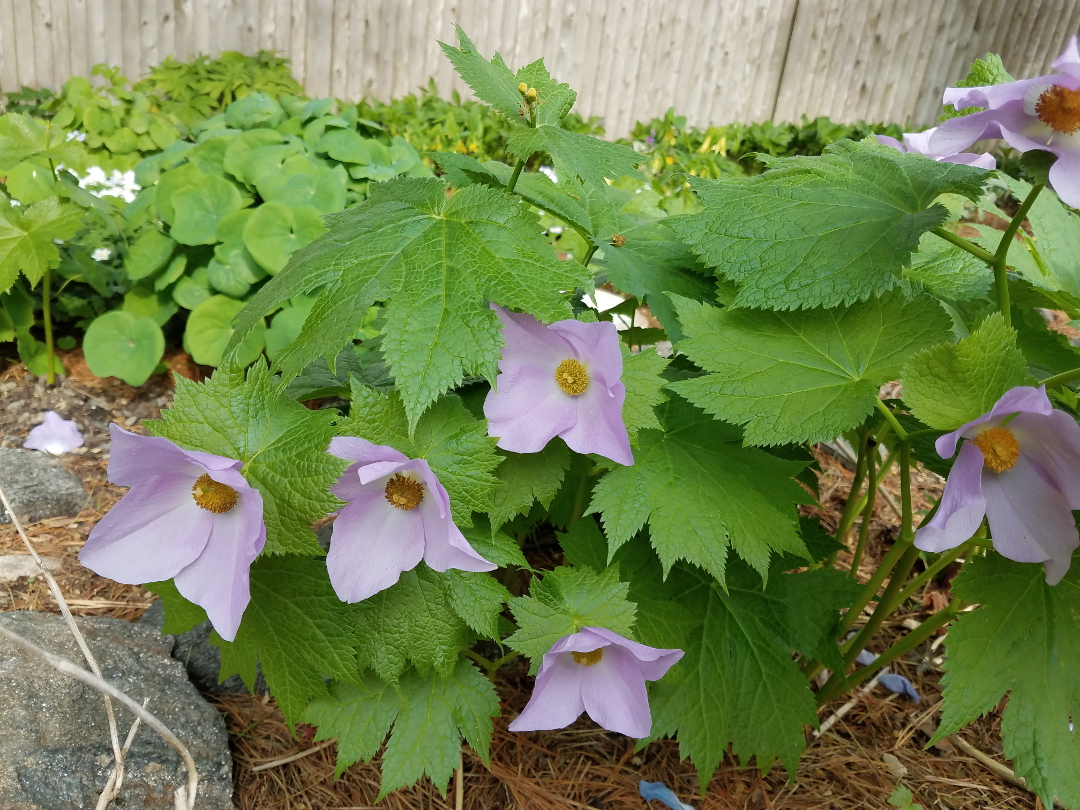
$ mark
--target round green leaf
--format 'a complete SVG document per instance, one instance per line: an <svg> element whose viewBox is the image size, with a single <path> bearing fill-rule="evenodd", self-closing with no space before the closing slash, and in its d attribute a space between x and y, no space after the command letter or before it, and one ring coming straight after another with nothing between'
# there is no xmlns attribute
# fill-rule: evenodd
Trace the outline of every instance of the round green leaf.
<svg viewBox="0 0 1080 810"><path fill-rule="evenodd" d="M252 150L243 168L244 177L248 183L258 186L262 178L271 175L281 175L283 171L283 164L289 159L303 152L304 148L302 142L294 139L285 143L260 146Z"/></svg>
<svg viewBox="0 0 1080 810"><path fill-rule="evenodd" d="M145 382L156 367L164 351L165 343L161 329L151 318L120 310L109 312L95 319L90 325L84 337L83 348L88 366L95 375L102 377L115 376L132 386L140 386Z"/></svg>
<svg viewBox="0 0 1080 810"><path fill-rule="evenodd" d="M203 182L197 186L191 186L176 191L172 197L175 213L171 235L179 243L189 245L211 244L217 241L216 236L219 223L228 215L240 209L242 205L240 193L233 184L221 177L206 174Z"/></svg>
<svg viewBox="0 0 1080 810"><path fill-rule="evenodd" d="M253 150L261 146L272 144L279 144L284 141L284 137L276 131L269 129L257 129L249 132L245 132L231 139L224 156L223 166L226 171L242 182L248 182L244 175L244 168L248 158Z"/></svg>
<svg viewBox="0 0 1080 810"><path fill-rule="evenodd" d="M311 242L323 232L324 228L319 210L309 206L293 209L279 201L268 202L256 209L244 228L244 243L251 254L269 274L274 275L285 267L291 254L298 248Z"/></svg>
<svg viewBox="0 0 1080 810"><path fill-rule="evenodd" d="M159 216L170 226L174 224L176 212L173 197L176 193L189 186L198 186L205 182L207 175L196 165L192 163L185 163L162 173L155 187L154 201Z"/></svg>
<svg viewBox="0 0 1080 810"><path fill-rule="evenodd" d="M38 158L32 158L22 162L8 172L6 180L7 189L11 197L24 205L29 205L57 194L55 180L47 162Z"/></svg>
<svg viewBox="0 0 1080 810"><path fill-rule="evenodd" d="M324 134L318 142L316 150L325 154L334 159L345 163L366 164L372 161L371 145L378 142L364 140L355 130L347 129L331 129Z"/></svg>
<svg viewBox="0 0 1080 810"><path fill-rule="evenodd" d="M218 246L215 250L215 258L211 260L207 268L207 279L214 288L224 294L237 298L245 296L253 284L266 276L265 271L256 262L244 246L243 242L229 242Z"/></svg>
<svg viewBox="0 0 1080 810"><path fill-rule="evenodd" d="M244 302L222 295L214 295L199 305L189 316L183 340L184 349L200 364L215 366L220 364L223 352L233 333L232 320L244 306ZM239 347L236 359L245 366L254 361L262 351L264 343L265 326L261 321Z"/></svg>
<svg viewBox="0 0 1080 810"><path fill-rule="evenodd" d="M116 155L125 155L136 151L138 147L138 135L131 129L127 127L122 127L113 134L105 138L104 144L108 150Z"/></svg>
<svg viewBox="0 0 1080 810"><path fill-rule="evenodd" d="M230 214L222 219L218 226L216 237L218 242L228 243L233 242L242 242L244 229L255 209L249 208L244 208Z"/></svg>
<svg viewBox="0 0 1080 810"><path fill-rule="evenodd" d="M321 166L314 174L294 174L290 177L279 174L269 175L263 178L258 187L260 195L267 201L277 201L298 206L312 206L324 214L336 212L345 209L347 191L345 186L334 171Z"/></svg>
<svg viewBox="0 0 1080 810"><path fill-rule="evenodd" d="M172 298L176 304L189 310L193 310L205 301L211 297L212 293L209 286L207 267L198 267L190 274L181 278L172 291Z"/></svg>
<svg viewBox="0 0 1080 810"><path fill-rule="evenodd" d="M154 287L155 291L161 291L175 282L183 275L187 265L188 258L186 254L182 253L172 259L165 271L154 281Z"/></svg>
<svg viewBox="0 0 1080 810"><path fill-rule="evenodd" d="M240 133L230 131L229 134L211 138L201 142L194 148L189 156L189 160L197 165L206 173L224 176L225 172L224 163L225 155L234 138L239 137Z"/></svg>
<svg viewBox="0 0 1080 810"><path fill-rule="evenodd" d="M282 107L269 95L262 93L254 93L232 103L226 108L225 115L226 124L230 127L241 129L251 129L271 120L283 114Z"/></svg>
<svg viewBox="0 0 1080 810"><path fill-rule="evenodd" d="M275 315L265 335L266 353L268 358L273 360L277 353L299 336L311 308L310 306L305 307L287 306Z"/></svg>
<svg viewBox="0 0 1080 810"><path fill-rule="evenodd" d="M156 291L148 284L143 284L127 292L124 297L123 311L148 317L160 326L165 324L176 312L178 307L168 292Z"/></svg>
<svg viewBox="0 0 1080 810"><path fill-rule="evenodd" d="M124 269L129 279L138 280L152 275L165 265L176 246L176 242L168 236L155 229L151 229L144 232L132 243L124 260Z"/></svg>

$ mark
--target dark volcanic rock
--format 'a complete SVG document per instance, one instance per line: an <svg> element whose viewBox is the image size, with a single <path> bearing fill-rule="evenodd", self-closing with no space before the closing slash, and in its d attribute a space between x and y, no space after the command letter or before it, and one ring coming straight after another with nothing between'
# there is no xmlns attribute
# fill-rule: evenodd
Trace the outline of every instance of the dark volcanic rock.
<svg viewBox="0 0 1080 810"><path fill-rule="evenodd" d="M0 638L0 806L8 810L82 810L93 807L111 772L112 754L103 702L99 692L51 669L48 665ZM201 775L196 806L208 810L232 809L231 761L223 718L195 691L182 666L171 657L172 637L161 638L152 628L109 618L79 618L78 623L107 680L139 702L149 697L148 708L189 747ZM150 728L140 726L126 761L122 800L111 807L172 809L174 788L186 782L186 772L178 754ZM0 614L0 624L44 648L85 665L67 626L60 615L20 611ZM126 710L116 706L122 742L134 718Z"/></svg>
<svg viewBox="0 0 1080 810"><path fill-rule="evenodd" d="M0 447L0 484L18 517L29 522L61 516L76 516L89 498L78 477L63 468L56 458L36 451ZM0 525L12 522L6 511L0 504Z"/></svg>

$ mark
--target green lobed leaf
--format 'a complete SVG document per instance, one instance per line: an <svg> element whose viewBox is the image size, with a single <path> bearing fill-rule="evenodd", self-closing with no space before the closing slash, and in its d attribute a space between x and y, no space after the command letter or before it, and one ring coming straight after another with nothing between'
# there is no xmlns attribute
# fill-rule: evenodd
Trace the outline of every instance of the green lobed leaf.
<svg viewBox="0 0 1080 810"><path fill-rule="evenodd" d="M461 617L473 631L492 640L498 641L500 637L498 626L502 608L510 600L510 592L490 574L486 573L460 571L451 569L444 574L449 602L457 615Z"/></svg>
<svg viewBox="0 0 1080 810"><path fill-rule="evenodd" d="M459 42L458 48L439 42L441 48L460 76L479 98L492 107L509 121L517 121L522 96L518 88L519 81L497 52L489 61L479 54L475 46L461 27L455 24L455 29Z"/></svg>
<svg viewBox="0 0 1080 810"><path fill-rule="evenodd" d="M353 379L351 414L338 426L338 435L360 437L381 445L391 446L411 458L424 458L448 494L454 521L463 526L469 525L470 512L487 512L490 508L489 495L500 483L492 472L501 460L495 452L495 440L487 436L487 423L473 417L456 395L445 396L423 414L410 437L405 407L396 389L383 393L358 383Z"/></svg>
<svg viewBox="0 0 1080 810"><path fill-rule="evenodd" d="M997 54L987 53L984 59L975 59L966 77L955 83L954 87L978 87L1002 84L1014 81L1012 77L1005 69L1001 59ZM949 105L944 108L939 120L947 120L980 111L980 107L971 107L958 110Z"/></svg>
<svg viewBox="0 0 1080 810"><path fill-rule="evenodd" d="M334 356L350 339L372 303L387 301L383 348L413 427L426 407L469 374L495 380L501 343L495 314L488 308L487 300L532 313L548 323L571 315L563 290L572 290L589 282L583 267L573 262L559 262L537 228L535 215L518 199L479 185L466 188L447 199L443 182L429 178L407 178L378 184L362 204L325 218L330 231L295 254L289 266L258 292L241 316L232 347L276 304L323 285L300 339L282 351L274 365L290 378L320 356Z"/></svg>
<svg viewBox="0 0 1080 810"><path fill-rule="evenodd" d="M63 241L72 237L82 225L82 211L78 207L60 202L59 197L51 197L26 207L12 207L7 196L0 192L0 292L7 291L21 272L34 285L40 280L47 268L58 264L60 257L55 241Z"/></svg>
<svg viewBox="0 0 1080 810"><path fill-rule="evenodd" d="M1030 244L1040 260L1035 262L1041 274L1029 275L1028 280L1052 290L1063 290L1074 295L1080 295L1080 216L1065 207L1058 197L1048 189L1044 189L1029 211L1028 220L1034 233L1034 242ZM1008 178L1008 184L1014 195L1020 200L1025 199L1033 187L1022 181ZM1014 255L1023 249L1023 243L1010 244L1009 259L1011 264ZM1023 266L1018 263L1018 271Z"/></svg>
<svg viewBox="0 0 1080 810"><path fill-rule="evenodd" d="M578 178L587 185L604 186L607 179L617 180L624 177L643 178L636 167L646 160L631 148L581 133L572 132L554 125L541 125L534 128L519 129L511 133L507 139L507 151L522 160L538 152L545 152L551 155L558 173Z"/></svg>
<svg viewBox="0 0 1080 810"><path fill-rule="evenodd" d="M553 439L540 452L524 454L495 450L502 460L493 473L501 484L490 493L489 518L492 525L496 529L519 514L528 514L534 501L538 501L544 508L548 507L560 487L570 463L570 452L560 439Z"/></svg>
<svg viewBox="0 0 1080 810"><path fill-rule="evenodd" d="M1014 305L1012 309L1012 324L1017 333L1017 344L1028 364L1029 374L1037 380L1080 367L1080 352L1073 346L1065 335L1049 329L1046 322L1038 312L1030 309L1023 309Z"/></svg>
<svg viewBox="0 0 1080 810"><path fill-rule="evenodd" d="M328 688L329 695L321 695L312 700L303 712L302 721L318 727L315 739L320 741L337 738L337 755L335 778L339 778L348 767L357 762L371 760L379 750L400 709L400 696L396 687L370 674L362 674L356 683L333 681Z"/></svg>
<svg viewBox="0 0 1080 810"><path fill-rule="evenodd" d="M1054 797L1065 806L1080 805L1080 741L1069 727L1080 711L1080 671L1070 663L1080 657L1080 572L1074 567L1057 586L1047 586L1042 565L1012 562L991 551L987 556L970 559L952 585L956 597L982 607L962 614L949 628L948 656L944 668L944 711L934 742L995 709L1006 694L1010 697L1001 718L1005 756L1013 760L1013 769L1049 808Z"/></svg>
<svg viewBox="0 0 1080 810"><path fill-rule="evenodd" d="M913 256L911 267L904 271L904 278L919 285L937 297L956 302L962 302L985 298L989 295L993 278L991 270L986 263L960 248L933 234L923 234L918 250Z"/></svg>
<svg viewBox="0 0 1080 810"><path fill-rule="evenodd" d="M710 374L669 384L669 388L720 419L745 426L745 440L748 444L765 445L825 441L860 424L873 409L880 385L897 378L904 364L918 351L951 338L951 320L935 299L925 296L906 302L896 294L834 309L787 312L718 308L675 296L673 300L686 336L676 347Z"/></svg>
<svg viewBox="0 0 1080 810"><path fill-rule="evenodd" d="M722 275L740 285L734 305L785 310L850 304L895 288L922 234L943 223L949 213L934 198L949 191L977 200L989 172L968 166L939 163L917 154L906 154L878 143L841 141L826 148L820 157L768 158L769 172L752 178L717 180L690 179L706 210L698 214L669 218L663 222Z"/></svg>
<svg viewBox="0 0 1080 810"><path fill-rule="evenodd" d="M370 668L383 680L397 682L409 661L423 674L433 669L443 677L449 677L461 650L469 640L467 625L453 608L449 591L448 578L420 564L415 570L404 572L394 585L353 606L351 618L357 641L357 658L361 668Z"/></svg>
<svg viewBox="0 0 1080 810"><path fill-rule="evenodd" d="M173 407L163 412L161 419L145 423L151 432L189 448L244 461L241 473L262 494L267 532L266 554L322 554L310 525L341 506L328 490L348 464L326 452L334 432L334 411L312 411L282 395L283 384L271 377L265 365L259 362L246 373L231 367L221 367L203 384L177 378Z"/></svg>
<svg viewBox="0 0 1080 810"><path fill-rule="evenodd" d="M655 407L668 400L663 390L667 382L660 376L670 361L659 355L655 349L642 350L632 355L624 344L620 344L623 355L623 373L621 379L626 389L626 398L623 405L622 416L632 442L636 442L637 432L644 429L662 429L655 412Z"/></svg>
<svg viewBox="0 0 1080 810"><path fill-rule="evenodd" d="M493 731L492 717L500 715L500 704L492 683L468 660L460 660L446 681L434 673L424 676L410 670L400 680L400 709L383 756L379 801L394 790L414 783L425 774L445 796L446 786L458 764L462 735L485 763L489 761L490 742Z"/></svg>
<svg viewBox="0 0 1080 810"><path fill-rule="evenodd" d="M576 568L561 567L546 573L542 579L533 578L530 587L530 595L512 599L509 603L519 629L504 641L509 647L531 658L530 674L535 674L541 664L543 655L562 637L576 632L585 626L599 626L628 637L632 636L636 605L626 599L629 585L619 580L618 568L611 567L599 573L588 567Z"/></svg>
<svg viewBox="0 0 1080 810"><path fill-rule="evenodd" d="M298 723L309 700L328 694L322 676L357 681L353 630L349 620L349 608L338 600L332 588L323 559L291 556L262 557L251 565L251 601L246 609L234 642L216 641L222 650L221 680L234 673L239 674L250 687L254 685L258 661L269 688L289 723Z"/></svg>
<svg viewBox="0 0 1080 810"><path fill-rule="evenodd" d="M913 414L925 424L941 430L952 430L987 412L1006 391L1028 381L1026 362L1016 343L1016 332L1005 324L1000 313L993 313L967 338L956 343L943 344L914 354L903 371L901 381L904 387L902 398Z"/></svg>
<svg viewBox="0 0 1080 810"><path fill-rule="evenodd" d="M653 717L652 737L678 734L681 757L694 761L702 783L706 785L730 746L744 765L752 756L764 774L776 759L792 774L806 743L804 725L817 725L815 697L792 655L794 650L812 658L828 654L837 657L835 640L841 611L857 594L858 586L839 571L824 569L787 574L776 571L763 589L760 577L742 562L734 562L729 568L726 592L704 572L679 564L664 583L659 582L659 570L648 576L637 575L635 594L647 587L651 601L640 609L653 615L653 622L641 622L641 641L654 646L682 648L687 655L649 691Z"/></svg>
<svg viewBox="0 0 1080 810"><path fill-rule="evenodd" d="M190 602L179 593L172 579L160 582L142 584L142 588L158 595L163 603L164 613L163 625L161 630L162 634L182 634L207 620L207 614L203 608Z"/></svg>
<svg viewBox="0 0 1080 810"><path fill-rule="evenodd" d="M807 502L807 492L792 479L806 464L784 460L759 449L744 447L740 429L715 420L676 395L657 409L662 430L645 430L639 434L634 466L618 468L604 476L596 486L588 512L600 512L612 555L648 522L650 540L667 572L679 558L700 566L724 583L729 546L766 578L771 554L789 552L806 558L807 552L798 533L795 504Z"/></svg>

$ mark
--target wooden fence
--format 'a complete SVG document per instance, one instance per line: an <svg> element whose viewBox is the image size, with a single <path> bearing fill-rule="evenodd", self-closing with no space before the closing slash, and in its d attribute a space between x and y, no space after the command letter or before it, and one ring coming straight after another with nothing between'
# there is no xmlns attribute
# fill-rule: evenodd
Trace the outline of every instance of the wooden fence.
<svg viewBox="0 0 1080 810"><path fill-rule="evenodd" d="M670 105L698 125L828 116L836 121L872 120L927 125L937 117L942 88L964 75L969 61L990 51L1000 53L1014 76L1038 76L1080 26L1080 0L0 0L0 90L17 90L21 85L58 87L71 75L87 75L95 63L117 64L133 79L170 54L181 59L228 50L276 49L292 60L295 74L312 96L389 98L408 93L434 76L441 90L463 89L435 41L454 42L453 22L461 23L484 55L499 50L513 68L543 56L554 75L579 90L579 112L602 116L611 135L625 134L636 120L662 114Z"/></svg>

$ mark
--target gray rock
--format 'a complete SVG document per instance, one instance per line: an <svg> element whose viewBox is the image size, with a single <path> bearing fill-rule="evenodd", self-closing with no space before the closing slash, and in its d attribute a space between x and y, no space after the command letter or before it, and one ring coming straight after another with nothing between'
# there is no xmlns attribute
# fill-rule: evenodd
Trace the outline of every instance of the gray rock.
<svg viewBox="0 0 1080 810"><path fill-rule="evenodd" d="M242 679L236 675L231 675L222 683L218 683L221 664L220 649L209 642L209 636L213 628L208 620L188 631L176 636L166 635L162 638L175 639L175 645L172 650L172 657L184 665L190 679L200 692L213 694L244 693L248 691ZM139 618L139 623L152 628L160 635L164 622L164 609L163 604L159 599Z"/></svg>
<svg viewBox="0 0 1080 810"><path fill-rule="evenodd" d="M17 516L30 522L61 516L77 516L89 498L79 478L62 467L56 458L36 451L0 447L0 483ZM12 522L6 511L0 504L0 525Z"/></svg>
<svg viewBox="0 0 1080 810"><path fill-rule="evenodd" d="M103 701L95 690L60 673L6 641L0 639L0 806L9 810L82 810L93 807L111 772L112 753ZM222 716L196 692L179 663L171 658L172 639L159 637L152 628L109 618L79 618L78 623L107 680L139 702L149 697L148 708L189 747L201 775L196 807L207 810L232 810L232 770L227 735ZM186 771L178 754L152 730L142 725L127 756L120 807L172 809L175 786L186 782ZM0 614L0 624L41 646L82 665L84 661L61 615L19 611ZM122 742L134 718L128 711L116 707Z"/></svg>

